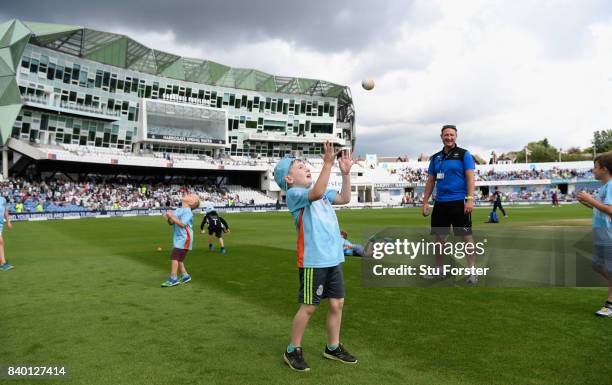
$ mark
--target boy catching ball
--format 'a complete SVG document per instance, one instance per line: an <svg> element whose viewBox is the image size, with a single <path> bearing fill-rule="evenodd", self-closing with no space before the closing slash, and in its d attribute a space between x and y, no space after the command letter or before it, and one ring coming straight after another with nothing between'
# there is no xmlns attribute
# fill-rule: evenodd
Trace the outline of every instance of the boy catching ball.
<svg viewBox="0 0 612 385"><path fill-rule="evenodd" d="M192 210L198 208L200 204L199 197L195 194L188 194L183 196L182 203L182 207L172 211L167 211L164 215L170 225L173 225L173 248L170 256L171 262L171 273L169 278L161 284L161 287L170 287L191 281L191 277L187 272L184 265L184 260L188 251L192 250L193 242L193 226L192 221L193 215ZM179 281L176 271L180 271L181 277Z"/></svg>

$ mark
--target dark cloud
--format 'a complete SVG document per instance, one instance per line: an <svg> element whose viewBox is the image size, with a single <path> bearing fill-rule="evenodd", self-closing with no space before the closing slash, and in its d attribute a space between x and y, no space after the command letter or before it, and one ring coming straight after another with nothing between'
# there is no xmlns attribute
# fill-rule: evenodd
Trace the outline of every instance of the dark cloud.
<svg viewBox="0 0 612 385"><path fill-rule="evenodd" d="M95 2L85 2L74 0L39 1L23 0L6 2L0 12L5 19L16 18L27 21L71 24L89 26L108 31L118 28L127 28L144 31L175 31L178 40L194 44L205 42L209 45L216 43L228 45L256 41L268 38L275 38L296 43L320 52L358 51L381 40L392 39L403 21L409 18L411 2L394 0L373 1L361 0L356 1L344 0L335 1L313 0L299 2L267 0L254 1L200 0L158 1L139 1L111 0Z"/></svg>

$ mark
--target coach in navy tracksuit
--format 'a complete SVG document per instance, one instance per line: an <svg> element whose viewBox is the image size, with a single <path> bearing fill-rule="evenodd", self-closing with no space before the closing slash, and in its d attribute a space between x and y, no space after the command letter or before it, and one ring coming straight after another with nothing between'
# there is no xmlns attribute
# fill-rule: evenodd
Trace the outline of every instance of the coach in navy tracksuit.
<svg viewBox="0 0 612 385"><path fill-rule="evenodd" d="M442 150L431 156L428 172L428 177L424 194L423 215L427 216L429 212L429 200L435 186L436 190L435 203L431 219L431 233L436 235L436 241L444 242L452 224L454 236L462 236L465 242L473 242L471 214L473 207L474 183L474 173L475 165L473 157L469 151L456 145L457 129L454 125L444 125L440 135L444 145ZM469 266L474 266L476 257L472 254L467 256ZM468 283L476 283L478 278L474 275L468 278ZM438 267L443 264L443 256L438 255L437 260Z"/></svg>

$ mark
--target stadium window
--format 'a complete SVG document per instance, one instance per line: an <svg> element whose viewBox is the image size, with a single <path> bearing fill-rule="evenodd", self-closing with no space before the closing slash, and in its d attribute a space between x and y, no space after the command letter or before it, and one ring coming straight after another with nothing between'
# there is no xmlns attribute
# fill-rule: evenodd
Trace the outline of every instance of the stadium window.
<svg viewBox="0 0 612 385"><path fill-rule="evenodd" d="M235 109L239 109L241 104L241 100L238 98L236 98L234 102L234 107Z"/></svg>
<svg viewBox="0 0 612 385"><path fill-rule="evenodd" d="M36 59L32 59L30 65L30 72L35 73L39 72L38 71L38 67L39 61Z"/></svg>
<svg viewBox="0 0 612 385"><path fill-rule="evenodd" d="M122 111L128 111L129 106L129 102L127 101L123 101L122 106Z"/></svg>
<svg viewBox="0 0 612 385"><path fill-rule="evenodd" d="M74 102L76 102L77 94L76 92L72 91L71 91L69 95L69 101Z"/></svg>
<svg viewBox="0 0 612 385"><path fill-rule="evenodd" d="M111 78L110 81L110 92L115 92L115 91L117 87L117 79L115 78Z"/></svg>
<svg viewBox="0 0 612 385"><path fill-rule="evenodd" d="M86 105L90 106L92 103L92 95L88 94L86 94L85 97L85 105Z"/></svg>
<svg viewBox="0 0 612 385"><path fill-rule="evenodd" d="M246 95L242 95L241 100L241 107L246 107L247 105L247 97Z"/></svg>
<svg viewBox="0 0 612 385"><path fill-rule="evenodd" d="M47 71L47 61L43 62L42 58L41 57L41 62L39 64L38 72L42 73L46 73ZM42 57L45 58L45 56Z"/></svg>
<svg viewBox="0 0 612 385"><path fill-rule="evenodd" d="M80 76L80 65L76 64L73 65L72 73L72 77L74 80L78 80Z"/></svg>
<svg viewBox="0 0 612 385"><path fill-rule="evenodd" d="M63 79L64 69L64 67L62 66L58 66L56 69L55 79L59 79L59 80Z"/></svg>
<svg viewBox="0 0 612 385"><path fill-rule="evenodd" d="M300 106L300 113L302 114L306 113L306 103L305 101L301 101Z"/></svg>
<svg viewBox="0 0 612 385"><path fill-rule="evenodd" d="M282 111L283 111L282 113L286 115L287 113L288 115L288 103L283 103L283 107Z"/></svg>
<svg viewBox="0 0 612 385"><path fill-rule="evenodd" d="M329 102L325 102L323 108L323 113L329 113L329 106L330 108Z"/></svg>
<svg viewBox="0 0 612 385"><path fill-rule="evenodd" d="M103 71L99 70L96 71L95 83L95 87L97 88L101 88L102 85Z"/></svg>
<svg viewBox="0 0 612 385"><path fill-rule="evenodd" d="M253 104L254 103L250 100L248 100L247 103L247 111L252 112Z"/></svg>
<svg viewBox="0 0 612 385"><path fill-rule="evenodd" d="M47 73L47 78L48 80L52 80L54 79L55 71L55 64L51 63L50 62Z"/></svg>
<svg viewBox="0 0 612 385"><path fill-rule="evenodd" d="M277 101L277 105L276 110L280 112L281 110L282 112L283 106L283 99L281 98L280 97Z"/></svg>
<svg viewBox="0 0 612 385"><path fill-rule="evenodd" d="M110 83L110 79L111 75L110 72L108 72L104 71L103 74L102 82L102 86L109 87Z"/></svg>
<svg viewBox="0 0 612 385"><path fill-rule="evenodd" d="M332 106L330 106L329 116L332 117L334 117L335 113L335 108L332 104Z"/></svg>
<svg viewBox="0 0 612 385"><path fill-rule="evenodd" d="M64 83L69 84L71 80L71 72L72 72L71 68L67 67L66 67L64 71L64 75L63 80Z"/></svg>
<svg viewBox="0 0 612 385"><path fill-rule="evenodd" d="M310 130L311 133L317 133L332 134L333 132L333 124L331 123L312 123Z"/></svg>
<svg viewBox="0 0 612 385"><path fill-rule="evenodd" d="M276 103L272 103L271 108L271 113L276 113L276 108L277 104Z"/></svg>
<svg viewBox="0 0 612 385"><path fill-rule="evenodd" d="M234 130L238 130L239 126L239 121L235 119L234 121L233 119L233 128Z"/></svg>
<svg viewBox="0 0 612 385"><path fill-rule="evenodd" d="M271 104L271 98L266 98L265 106L265 110L270 110Z"/></svg>
<svg viewBox="0 0 612 385"><path fill-rule="evenodd" d="M23 122L25 123L22 123L21 133L26 134L28 134L30 130L30 125L31 124Z"/></svg>
<svg viewBox="0 0 612 385"><path fill-rule="evenodd" d="M133 78L131 86L131 92L138 92L139 79L137 78Z"/></svg>
<svg viewBox="0 0 612 385"><path fill-rule="evenodd" d="M115 102L114 99L110 98L109 97L107 104L109 110L110 108L110 110L114 109Z"/></svg>
<svg viewBox="0 0 612 385"><path fill-rule="evenodd" d="M25 68L29 69L30 65L30 58L26 56L23 56L22 58L21 65L24 69Z"/></svg>
<svg viewBox="0 0 612 385"><path fill-rule="evenodd" d="M245 126L246 128L251 129L256 129L257 127L258 122L253 120L247 120Z"/></svg>

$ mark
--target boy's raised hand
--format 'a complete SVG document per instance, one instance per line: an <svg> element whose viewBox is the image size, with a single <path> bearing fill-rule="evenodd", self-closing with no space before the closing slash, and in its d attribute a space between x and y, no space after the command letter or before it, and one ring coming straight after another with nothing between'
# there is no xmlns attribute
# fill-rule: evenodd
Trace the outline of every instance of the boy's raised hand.
<svg viewBox="0 0 612 385"><path fill-rule="evenodd" d="M324 154L321 156L325 164L332 165L334 164L335 159L337 155L340 151L334 151L333 145L330 141L326 141L324 144Z"/></svg>
<svg viewBox="0 0 612 385"><path fill-rule="evenodd" d="M338 161L340 170L341 170L342 174L349 174L350 171L354 162L351 155L351 150L342 150L342 154Z"/></svg>

